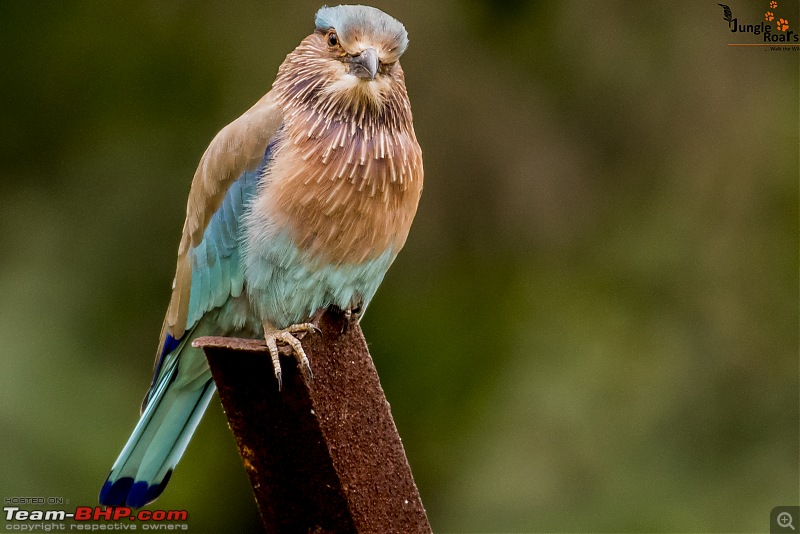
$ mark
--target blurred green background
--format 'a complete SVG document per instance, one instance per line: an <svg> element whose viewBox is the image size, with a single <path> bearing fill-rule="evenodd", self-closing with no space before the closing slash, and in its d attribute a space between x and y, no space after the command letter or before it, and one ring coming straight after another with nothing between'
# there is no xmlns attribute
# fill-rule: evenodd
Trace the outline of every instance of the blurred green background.
<svg viewBox="0 0 800 534"><path fill-rule="evenodd" d="M426 188L408 243L378 293L362 323L435 532L766 532L771 507L798 503L798 241L799 53L725 45L758 39L730 33L717 2L462 1L373 3L406 23L412 44L402 60L426 167ZM0 496L58 496L89 506L137 419L166 305L190 181L197 161L213 135L267 91L282 60L311 30L320 1L2 2L0 6L0 251ZM157 509L188 508L191 532L258 532L258 514L221 409L215 400ZM760 21L768 1L728 2L739 21ZM780 0L775 12L800 30L799 3Z"/></svg>

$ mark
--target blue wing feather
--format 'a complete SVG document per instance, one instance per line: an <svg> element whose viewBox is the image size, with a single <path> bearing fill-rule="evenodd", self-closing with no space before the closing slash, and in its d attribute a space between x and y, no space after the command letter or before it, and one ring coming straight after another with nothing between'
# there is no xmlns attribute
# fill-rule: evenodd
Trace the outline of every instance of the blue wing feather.
<svg viewBox="0 0 800 534"><path fill-rule="evenodd" d="M174 468L184 451L215 389L202 351L191 346L191 340L200 335L220 335L216 321L200 321L206 313L225 304L229 298L242 295L245 275L240 260L240 234L245 206L256 192L259 179L270 158L272 143L267 149L258 170L245 173L229 187L219 209L213 215L198 246L191 250L192 283L186 332L178 339L169 334L165 337L152 384L145 401L142 415L128 442L115 463L100 493L100 504L111 506L125 505L138 508L158 497L164 489Z"/></svg>
<svg viewBox="0 0 800 534"><path fill-rule="evenodd" d="M272 144L269 145L259 169L243 173L239 179L230 186L218 210L214 213L204 234L203 240L192 252L192 282L187 325L187 330L195 325L203 315L213 309L223 305L229 297L241 295L244 276L239 254L240 236L245 205L256 194L259 178L269 161Z"/></svg>
<svg viewBox="0 0 800 534"><path fill-rule="evenodd" d="M153 395L153 391L163 373L164 361L178 346L205 313L224 304L229 297L238 297L242 294L244 285L244 274L240 259L240 233L245 206L256 193L259 179L270 160L274 142L268 145L261 165L255 170L244 173L229 188L220 207L211 219L200 244L192 250L192 281L186 332L178 339L168 334L161 348L152 383L143 403L142 410Z"/></svg>

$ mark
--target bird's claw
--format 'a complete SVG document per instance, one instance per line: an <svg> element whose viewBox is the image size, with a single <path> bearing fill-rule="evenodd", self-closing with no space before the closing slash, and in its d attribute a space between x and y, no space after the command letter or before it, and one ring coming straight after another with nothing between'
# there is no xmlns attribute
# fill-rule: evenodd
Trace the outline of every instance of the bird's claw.
<svg viewBox="0 0 800 534"><path fill-rule="evenodd" d="M291 353L298 362L302 373L308 376L309 379L313 379L313 373L311 369L309 360L305 352L299 339L303 337L306 333L321 333L321 330L315 325L311 323L302 323L289 326L282 330L275 331L265 335L266 343L270 353L275 374L278 384L279 391L282 387L282 371L279 357L278 342L288 345Z"/></svg>
<svg viewBox="0 0 800 534"><path fill-rule="evenodd" d="M361 305L349 308L348 308L343 311L343 321L341 331L342 335L348 332L351 322L358 322L358 318L361 311Z"/></svg>
<svg viewBox="0 0 800 534"><path fill-rule="evenodd" d="M322 331L319 327L312 323L306 323L309 329L309 330L305 331L311 334L313 334L322 335Z"/></svg>

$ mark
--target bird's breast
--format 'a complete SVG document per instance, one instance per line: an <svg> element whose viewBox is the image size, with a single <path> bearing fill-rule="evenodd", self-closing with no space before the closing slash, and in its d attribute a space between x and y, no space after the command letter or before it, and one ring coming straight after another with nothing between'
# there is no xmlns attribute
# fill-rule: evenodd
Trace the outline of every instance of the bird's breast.
<svg viewBox="0 0 800 534"><path fill-rule="evenodd" d="M406 240L421 194L423 175L421 153L412 128L393 128L391 124L373 124L359 127L353 122L325 120L311 113L308 117L299 116L285 125L281 138L275 147L273 159L264 178L264 184L253 207L269 219L274 231L288 233L299 250L313 261L333 265L357 264L380 257L387 251L399 252Z"/></svg>

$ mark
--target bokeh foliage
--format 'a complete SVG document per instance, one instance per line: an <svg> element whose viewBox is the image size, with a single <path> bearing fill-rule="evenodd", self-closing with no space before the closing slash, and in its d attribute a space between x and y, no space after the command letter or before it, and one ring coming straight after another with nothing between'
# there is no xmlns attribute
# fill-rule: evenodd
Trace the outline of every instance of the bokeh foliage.
<svg viewBox="0 0 800 534"><path fill-rule="evenodd" d="M412 42L403 62L426 167L426 189L410 240L372 304L363 325L434 528L437 532L535 531L726 532L765 531L772 506L798 503L798 146L798 53L727 47L732 39L717 2L464 1L375 3L406 23ZM196 162L213 134L268 90L281 59L311 30L315 2L94 2L0 3L0 59L3 91L0 136L0 338L3 384L0 394L0 496L63 496L75 504L90 504L137 417L168 295L188 187ZM214 402L157 509L189 508L192 532L257 532L258 518L221 409ZM730 5L740 19L757 21L764 11L758 1ZM798 2L779 0L781 13L800 29Z"/></svg>

